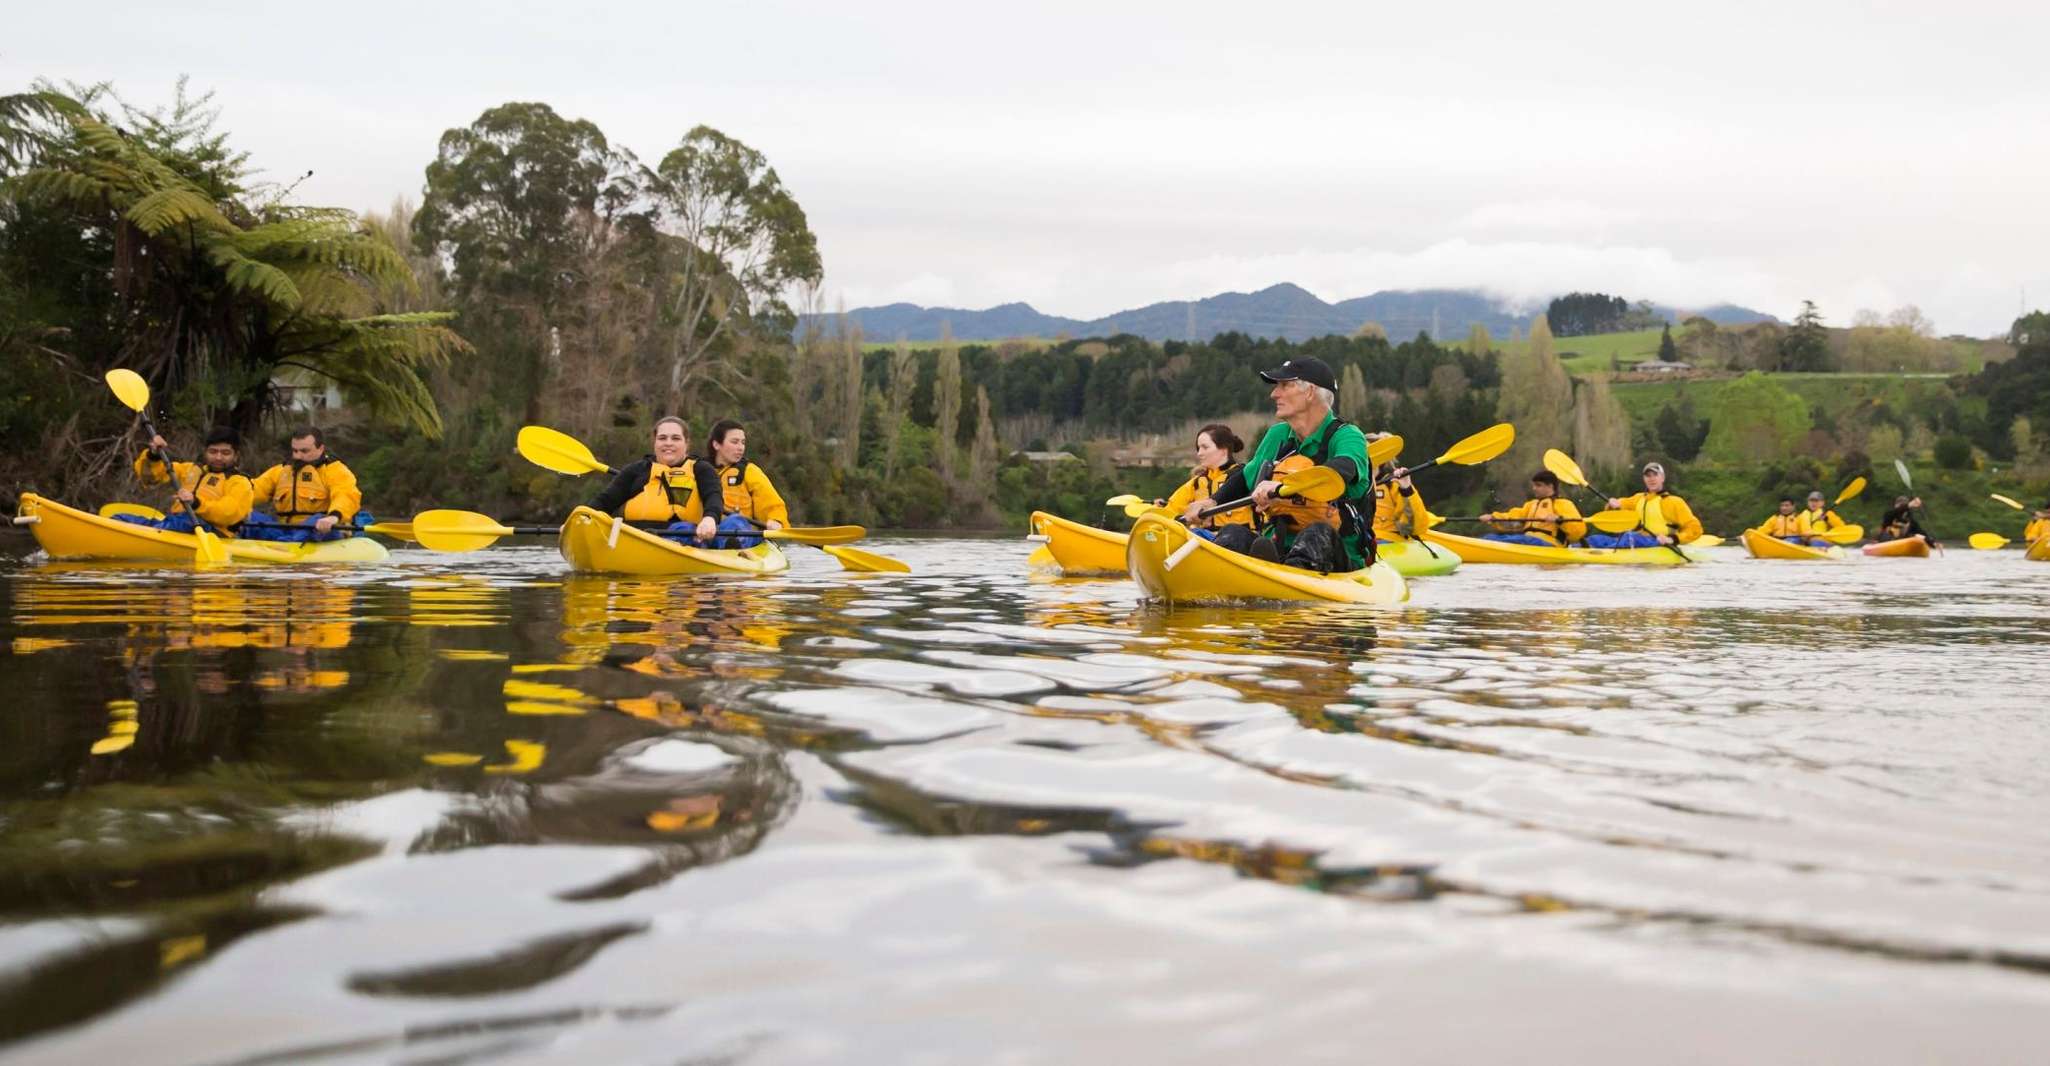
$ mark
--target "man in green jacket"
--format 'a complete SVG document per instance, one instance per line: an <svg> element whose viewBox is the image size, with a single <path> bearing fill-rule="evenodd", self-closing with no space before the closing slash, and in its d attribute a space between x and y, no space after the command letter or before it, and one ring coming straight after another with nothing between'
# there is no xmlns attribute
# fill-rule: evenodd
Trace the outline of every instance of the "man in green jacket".
<svg viewBox="0 0 2050 1066"><path fill-rule="evenodd" d="M1242 468L1219 485L1210 498L1193 501L1182 516L1186 522L1215 503L1252 496L1260 527L1231 526L1216 535L1218 545L1252 556L1325 573L1358 570L1373 561L1371 525L1361 501L1371 499L1372 481L1364 432L1334 415L1336 380L1326 363L1312 357L1291 360L1260 375L1273 386L1270 391L1279 421L1265 433ZM1343 496L1329 504L1276 495L1280 485L1274 467L1295 454L1336 471L1346 483Z"/></svg>

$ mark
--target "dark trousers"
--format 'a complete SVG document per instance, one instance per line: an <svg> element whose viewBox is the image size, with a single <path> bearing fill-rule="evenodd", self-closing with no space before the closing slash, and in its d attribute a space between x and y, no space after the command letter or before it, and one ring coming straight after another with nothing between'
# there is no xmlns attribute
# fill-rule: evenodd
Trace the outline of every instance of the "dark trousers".
<svg viewBox="0 0 2050 1066"><path fill-rule="evenodd" d="M1258 535L1250 526L1234 525L1219 531L1215 539L1219 546L1257 558L1324 573L1349 570L1349 562L1335 528L1318 523L1299 532L1284 557L1279 554L1274 538Z"/></svg>

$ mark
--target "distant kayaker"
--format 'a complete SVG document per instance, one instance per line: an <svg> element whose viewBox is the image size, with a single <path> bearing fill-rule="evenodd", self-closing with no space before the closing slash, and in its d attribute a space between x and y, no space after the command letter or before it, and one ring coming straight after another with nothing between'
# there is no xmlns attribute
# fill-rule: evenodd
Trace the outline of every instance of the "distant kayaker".
<svg viewBox="0 0 2050 1066"><path fill-rule="evenodd" d="M1777 512L1758 527L1763 534L1776 539L1799 542L1805 542L1799 509L1794 499L1790 496L1782 498L1779 502Z"/></svg>
<svg viewBox="0 0 2050 1066"><path fill-rule="evenodd" d="M1189 479L1163 501L1155 501L1175 513L1186 514L1194 501L1215 497L1217 490L1229 476L1239 471L1242 465L1235 457L1246 446L1231 428L1221 423L1213 423L1200 428L1195 439L1196 462ZM1253 524L1253 508L1247 506L1196 521L1191 528L1214 531L1228 526Z"/></svg>
<svg viewBox="0 0 2050 1066"><path fill-rule="evenodd" d="M2046 502L2042 507L2035 511L2024 532L2024 544L2033 545L2050 536L2050 502Z"/></svg>
<svg viewBox="0 0 2050 1066"><path fill-rule="evenodd" d="M1559 496L1559 478L1548 470L1541 470L1531 476L1530 499L1516 509L1489 513L1482 518L1499 531L1483 535L1485 539L1547 547L1563 547L1586 536L1587 526L1574 502Z"/></svg>
<svg viewBox="0 0 2050 1066"><path fill-rule="evenodd" d="M1607 501L1609 509L1632 510L1639 514L1639 528L1620 534L1589 533L1585 540L1590 547L1613 548L1632 548L1691 543L1703 534L1702 525L1683 498L1665 491L1666 470L1659 462L1647 462L1641 470L1645 491L1622 498L1612 498ZM1663 535L1654 535L1645 528L1644 518L1652 507L1657 507L1669 532Z"/></svg>
<svg viewBox="0 0 2050 1066"><path fill-rule="evenodd" d="M1920 525L1916 512L1923 506L1920 497L1896 496L1890 508L1883 513L1877 525L1875 539L1881 542L1921 536L1933 546L1935 542Z"/></svg>
<svg viewBox="0 0 2050 1066"><path fill-rule="evenodd" d="M1826 497L1819 491L1811 491L1807 498L1806 509L1800 514L1800 535L1807 538L1807 543L1814 546L1825 546L1836 543L1823 535L1847 526L1845 521L1827 506Z"/></svg>
<svg viewBox="0 0 2050 1066"><path fill-rule="evenodd" d="M1268 383L1279 421L1263 435L1245 466L1227 475L1208 497L1191 501L1182 514L1185 521L1194 523L1198 514L1218 501L1251 496L1262 526L1231 525L1216 533L1216 544L1251 556L1326 573L1361 569L1373 559L1372 530L1362 502L1372 488L1366 441L1361 429L1335 416L1336 380L1328 365L1314 357L1291 360L1259 374ZM1344 494L1328 504L1279 495L1275 465L1296 455L1337 472L1344 483Z"/></svg>
<svg viewBox="0 0 2050 1066"><path fill-rule="evenodd" d="M269 502L270 512L254 511L243 535L250 539L301 542L330 540L351 535L349 531L336 531L336 525L369 524L369 516L362 513L362 495L356 477L346 464L327 450L322 430L308 425L294 431L289 439L291 461L274 465L251 481L256 500Z"/></svg>
<svg viewBox="0 0 2050 1066"><path fill-rule="evenodd" d="M1415 539L1430 526L1430 516L1426 505L1405 468L1386 462L1377 471L1373 490L1375 503L1371 524L1377 542L1395 542ZM1372 433L1370 439L1382 436Z"/></svg>
<svg viewBox="0 0 2050 1066"><path fill-rule="evenodd" d="M235 535L238 526L250 516L255 496L249 478L238 470L240 436L232 429L218 426L207 435L202 453L205 466L188 462L172 462L170 473L154 456L168 446L161 435L152 437L149 449L139 455L133 467L143 484L161 484L175 477L178 488L170 514L155 520L135 515L116 516L123 521L176 532L192 532L198 525L227 538Z"/></svg>
<svg viewBox="0 0 2050 1066"><path fill-rule="evenodd" d="M721 528L722 533L744 538L750 543L759 538L745 538L756 527L771 530L784 528L790 523L787 505L761 467L746 458L747 441L745 428L738 421L727 419L715 423L708 437L707 453L719 475L723 489L723 501L729 513ZM746 521L735 522L736 516Z"/></svg>
<svg viewBox="0 0 2050 1066"><path fill-rule="evenodd" d="M610 484L589 504L593 509L637 523L669 522L662 535L685 544L710 544L720 533L720 520L726 513L719 475L711 463L690 455L688 427L680 417L668 416L657 421L653 430L652 453L618 470Z"/></svg>

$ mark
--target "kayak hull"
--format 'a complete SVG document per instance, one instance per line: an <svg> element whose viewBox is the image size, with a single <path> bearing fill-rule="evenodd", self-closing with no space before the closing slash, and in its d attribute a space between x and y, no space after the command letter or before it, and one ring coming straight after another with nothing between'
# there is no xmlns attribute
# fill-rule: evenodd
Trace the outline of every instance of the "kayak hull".
<svg viewBox="0 0 2050 1066"><path fill-rule="evenodd" d="M1127 535L1088 526L1044 512L1034 512L1030 517L1030 529L1035 536L1047 538L1043 548L1034 552L1031 561L1033 565L1045 565L1049 560L1052 566L1067 575L1123 575L1126 571Z"/></svg>
<svg viewBox="0 0 2050 1066"><path fill-rule="evenodd" d="M1920 535L1907 537L1865 545L1861 550L1865 556L1897 558L1928 558L1932 551L1926 539Z"/></svg>
<svg viewBox="0 0 2050 1066"><path fill-rule="evenodd" d="M1139 518L1127 543L1127 561L1130 573L1148 599L1169 603L1239 603L1253 601L1276 601L1393 604L1409 599L1405 578L1383 561L1353 573L1328 575L1251 558L1225 549L1192 534L1176 521L1150 513ZM1169 567L1169 559L1193 541L1193 545Z"/></svg>
<svg viewBox="0 0 2050 1066"><path fill-rule="evenodd" d="M1462 556L1449 547L1435 546L1416 540L1399 540L1377 543L1376 552L1378 559L1406 578L1440 576L1455 572L1463 561Z"/></svg>
<svg viewBox="0 0 2050 1066"><path fill-rule="evenodd" d="M1846 557L1842 548L1833 545L1826 548L1819 548L1788 542L1768 535L1754 529L1744 531L1742 538L1744 545L1754 558L1793 561L1817 561L1840 560Z"/></svg>
<svg viewBox="0 0 2050 1066"><path fill-rule="evenodd" d="M1565 548L1507 543L1429 530L1421 536L1432 544L1451 548L1471 564L1668 566L1708 560L1704 549L1682 546L1677 550L1667 547L1620 549Z"/></svg>
<svg viewBox="0 0 2050 1066"><path fill-rule="evenodd" d="M613 517L587 507L577 507L563 524L558 549L574 571L642 576L705 575L751 576L778 573L788 569L788 560L772 541L744 549L705 549L685 546L624 523L615 523Z"/></svg>
<svg viewBox="0 0 2050 1066"><path fill-rule="evenodd" d="M30 494L21 496L17 514L37 519L29 527L39 544L52 559L128 561L188 564L195 562L198 539L192 534L161 530L103 517ZM218 538L232 564L318 564L382 562L390 557L386 547L369 536L361 535L338 540L306 544L251 540L244 538Z"/></svg>

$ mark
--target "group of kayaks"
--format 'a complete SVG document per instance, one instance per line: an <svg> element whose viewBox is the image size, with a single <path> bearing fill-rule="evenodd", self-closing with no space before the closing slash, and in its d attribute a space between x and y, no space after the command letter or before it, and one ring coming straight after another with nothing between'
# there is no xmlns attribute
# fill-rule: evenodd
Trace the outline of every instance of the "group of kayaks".
<svg viewBox="0 0 2050 1066"><path fill-rule="evenodd" d="M1749 529L1742 534L1742 542L1753 558L1798 561L1839 560L1847 558L1849 554L1843 546L1804 544L1771 536L1759 529ZM1860 551L1866 556L1884 558L1929 558L1933 547L1924 536L1914 535L1907 537L1864 545ZM2032 559L2050 558L2050 541L2032 547L2026 557ZM2045 551L2045 555L2036 554L2038 550Z"/></svg>

